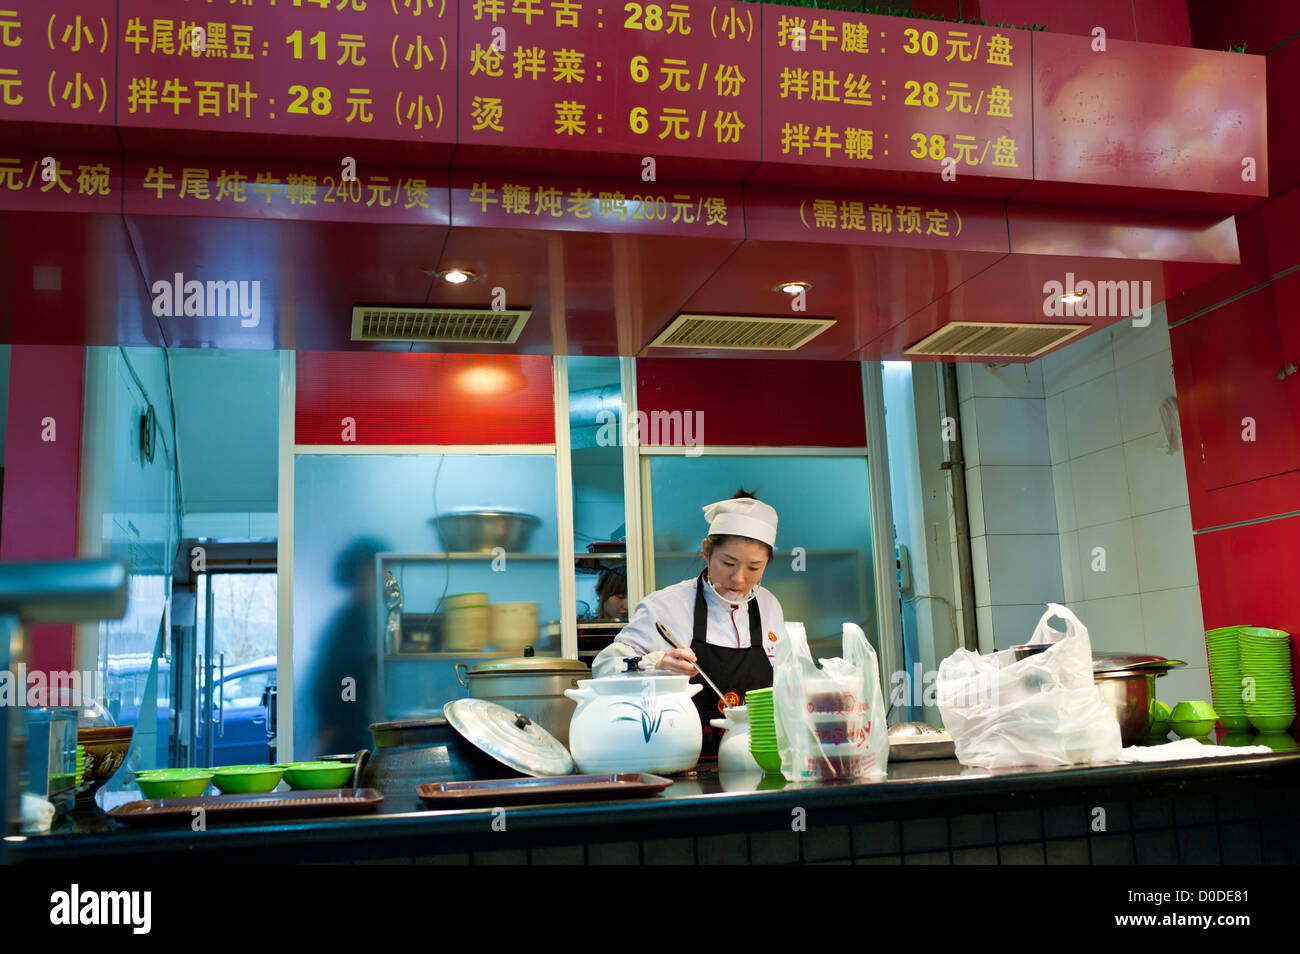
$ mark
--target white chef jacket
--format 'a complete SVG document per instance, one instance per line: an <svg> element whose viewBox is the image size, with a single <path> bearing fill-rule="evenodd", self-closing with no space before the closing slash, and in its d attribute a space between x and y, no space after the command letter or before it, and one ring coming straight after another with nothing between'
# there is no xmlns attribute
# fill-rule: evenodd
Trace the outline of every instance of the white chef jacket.
<svg viewBox="0 0 1300 954"><path fill-rule="evenodd" d="M692 643L697 576L672 585L648 595L637 605L628 622L612 644L599 653L592 665L593 676L598 678L624 671L623 659L632 656L644 657L640 667L644 670L654 669L666 651L672 648L659 634L655 625L657 620L663 622L680 646L686 647ZM773 662L777 640L785 638L785 622L780 603L772 593L759 585L737 603L728 603L705 581L703 587L707 613L706 641L712 645L742 649L750 647L749 611L757 603L764 636L764 649L769 662Z"/></svg>

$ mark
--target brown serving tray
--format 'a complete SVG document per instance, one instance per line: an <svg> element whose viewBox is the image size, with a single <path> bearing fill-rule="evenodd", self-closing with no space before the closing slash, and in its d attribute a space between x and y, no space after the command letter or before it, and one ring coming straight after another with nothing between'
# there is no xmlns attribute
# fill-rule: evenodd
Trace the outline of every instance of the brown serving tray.
<svg viewBox="0 0 1300 954"><path fill-rule="evenodd" d="M601 774L516 778L501 780L427 783L416 786L416 793L423 801L442 806L456 806L474 804L528 803L614 799L656 794L673 784L668 778L646 773Z"/></svg>
<svg viewBox="0 0 1300 954"><path fill-rule="evenodd" d="M139 800L122 805L108 812L108 817L131 824L189 824L193 818L193 808L203 808L207 821L241 821L266 818L283 819L310 816L323 816L360 813L372 810L384 800L381 792L372 788L357 789L333 789L150 799Z"/></svg>

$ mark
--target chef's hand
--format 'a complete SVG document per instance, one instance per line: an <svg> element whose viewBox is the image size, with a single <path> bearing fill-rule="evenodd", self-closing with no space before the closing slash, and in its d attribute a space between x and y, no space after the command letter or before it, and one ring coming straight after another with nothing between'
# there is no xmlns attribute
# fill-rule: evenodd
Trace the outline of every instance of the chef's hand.
<svg viewBox="0 0 1300 954"><path fill-rule="evenodd" d="M693 676L697 671L694 665L697 656L690 648L674 649L666 651L656 665L657 669Z"/></svg>

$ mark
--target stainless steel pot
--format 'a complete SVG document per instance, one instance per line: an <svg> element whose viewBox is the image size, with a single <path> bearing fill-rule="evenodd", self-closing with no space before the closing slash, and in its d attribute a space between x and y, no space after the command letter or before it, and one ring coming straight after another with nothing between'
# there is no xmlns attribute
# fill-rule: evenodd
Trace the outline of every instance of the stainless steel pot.
<svg viewBox="0 0 1300 954"><path fill-rule="evenodd" d="M470 697L495 702L514 712L522 713L541 726L567 748L569 744L569 727L577 704L564 695L565 690L576 687L579 680L591 678L591 670L579 660L532 656L530 647L524 657L481 662L471 669L464 663L456 663L457 680L469 690Z"/></svg>
<svg viewBox="0 0 1300 954"><path fill-rule="evenodd" d="M1128 746L1136 744L1144 739L1149 723L1151 701L1156 698L1155 680L1164 671L1136 670L1094 672L1094 682L1105 700L1112 708L1120 727L1122 744Z"/></svg>
<svg viewBox="0 0 1300 954"><path fill-rule="evenodd" d="M460 735L443 716L425 719L378 723L369 726L376 746L362 767L360 786L378 788L388 800L400 803L400 807L415 811L421 807L415 794L415 786L426 782L463 781L517 777L521 775L479 749Z"/></svg>

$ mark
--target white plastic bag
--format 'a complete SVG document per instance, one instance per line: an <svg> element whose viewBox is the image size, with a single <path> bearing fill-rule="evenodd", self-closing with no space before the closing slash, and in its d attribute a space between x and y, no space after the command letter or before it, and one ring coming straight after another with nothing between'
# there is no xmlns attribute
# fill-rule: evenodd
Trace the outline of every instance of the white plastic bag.
<svg viewBox="0 0 1300 954"><path fill-rule="evenodd" d="M888 758L888 730L877 657L859 625L843 622L843 658L822 659L822 670L814 664L802 626L787 625L787 639L779 641L775 650L773 694L775 726L783 776L791 781L815 778L877 777L885 772Z"/></svg>
<svg viewBox="0 0 1300 954"><path fill-rule="evenodd" d="M961 649L940 663L935 697L946 729L954 738L956 758L964 765L991 768L1058 765L1119 760L1122 747L1119 726L1113 712L1093 682L1091 647L1087 629L1068 608L1050 602L1029 643L1049 643L1050 648L1017 661L1013 649L984 656ZM1067 623L1064 635L1047 624L1054 616Z"/></svg>

